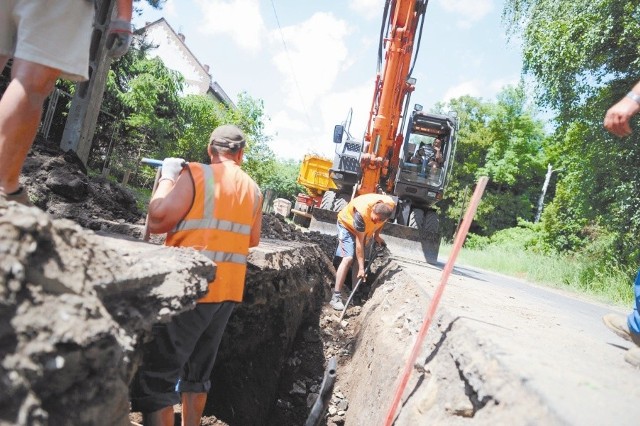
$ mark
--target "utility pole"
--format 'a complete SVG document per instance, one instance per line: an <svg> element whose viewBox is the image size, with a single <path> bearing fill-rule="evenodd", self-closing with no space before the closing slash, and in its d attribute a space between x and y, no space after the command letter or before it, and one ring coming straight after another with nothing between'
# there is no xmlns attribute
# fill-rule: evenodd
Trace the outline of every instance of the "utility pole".
<svg viewBox="0 0 640 426"><path fill-rule="evenodd" d="M77 83L60 145L62 151L74 150L86 166L89 155L102 100L108 73L112 59L106 55L108 50L106 46L107 33L114 9L115 0L97 0L93 31L91 38L89 69L89 80L81 83Z"/></svg>
<svg viewBox="0 0 640 426"><path fill-rule="evenodd" d="M553 169L551 164L549 162L542 189L542 191L538 201L537 212L535 218L534 223L538 223L540 219L542 212L543 208L544 200L547 190L551 177L552 173L564 170L564 168L558 169Z"/></svg>

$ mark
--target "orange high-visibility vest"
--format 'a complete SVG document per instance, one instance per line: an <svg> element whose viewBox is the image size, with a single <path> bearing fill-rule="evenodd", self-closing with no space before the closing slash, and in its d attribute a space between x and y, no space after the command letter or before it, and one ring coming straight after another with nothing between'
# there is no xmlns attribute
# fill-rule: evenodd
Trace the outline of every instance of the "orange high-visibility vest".
<svg viewBox="0 0 640 426"><path fill-rule="evenodd" d="M379 229L384 226L384 222L376 224L371 219L371 213L375 204L381 202L388 205L394 210L396 204L390 196L374 193L358 196L352 199L338 214L338 219L339 223L351 232L355 234L356 232L354 224L354 209L358 211L363 217L365 224L365 229L364 233L367 238L372 235Z"/></svg>
<svg viewBox="0 0 640 426"><path fill-rule="evenodd" d="M167 236L165 244L169 246L191 247L199 251L213 261L217 266L215 278L209 285L209 292L197 303L212 303L226 301L242 302L243 296L251 229L255 220L260 220L262 197L260 190L256 183L233 161L225 161L210 165L189 162L188 167L194 183L194 198L192 206L186 215Z"/></svg>

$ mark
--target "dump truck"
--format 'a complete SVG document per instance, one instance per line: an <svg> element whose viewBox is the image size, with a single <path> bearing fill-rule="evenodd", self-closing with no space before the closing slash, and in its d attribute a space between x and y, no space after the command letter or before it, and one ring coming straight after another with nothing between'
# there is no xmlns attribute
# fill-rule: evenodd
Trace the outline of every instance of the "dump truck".
<svg viewBox="0 0 640 426"><path fill-rule="evenodd" d="M442 198L452 170L457 138L458 121L455 113L439 114L427 113L417 103L409 113L410 98L417 81L411 75L418 53L428 0L389 0L385 2L378 51L378 67L368 123L362 140L353 138L344 124L334 126L333 142L337 145L329 174L337 189L325 191L320 207L312 210L311 229L335 233L336 214L355 196L368 193L384 193L396 199L397 207L393 217L384 227L382 232L393 253L436 263L441 239L436 205ZM413 158L421 145L436 153L431 159L415 162Z"/></svg>
<svg viewBox="0 0 640 426"><path fill-rule="evenodd" d="M332 160L313 154L307 154L303 159L297 179L297 182L305 188L307 193L301 193L297 195L295 204L292 210L294 223L308 228L312 217L311 213L314 207L321 207L322 198L326 191L331 190L336 190L337 187L329 175L329 170L332 165Z"/></svg>

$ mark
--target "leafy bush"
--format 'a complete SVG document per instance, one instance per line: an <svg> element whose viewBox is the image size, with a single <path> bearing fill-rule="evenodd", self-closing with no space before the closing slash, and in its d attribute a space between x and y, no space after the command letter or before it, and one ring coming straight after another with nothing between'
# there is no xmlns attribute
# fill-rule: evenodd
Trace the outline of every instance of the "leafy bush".
<svg viewBox="0 0 640 426"><path fill-rule="evenodd" d="M464 247L469 249L476 250L480 250L486 247L490 244L490 238L485 236L477 235L478 234L469 233L466 238L464 245Z"/></svg>

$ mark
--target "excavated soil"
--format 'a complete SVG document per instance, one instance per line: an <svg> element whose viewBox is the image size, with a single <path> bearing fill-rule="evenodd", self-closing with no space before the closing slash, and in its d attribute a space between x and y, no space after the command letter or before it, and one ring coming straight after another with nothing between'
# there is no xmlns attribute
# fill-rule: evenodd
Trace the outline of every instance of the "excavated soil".
<svg viewBox="0 0 640 426"><path fill-rule="evenodd" d="M54 144L37 139L25 163L20 183L27 188L33 203L52 217L69 219L90 230L124 234L130 237L141 238L145 212L138 210L133 194L122 186L100 177L88 177L82 164L73 153L62 153ZM369 295L370 285L366 284L360 288L343 321L339 321L339 314L326 304L319 315L308 318L294 342L292 351L287 358L278 387L278 396L268 419L263 419L264 424L293 425L304 424L319 391L327 361L332 357L338 358L338 374L343 371L353 350L355 330L359 328L358 315L362 305ZM333 259L336 245L335 237L308 231L272 214L265 214L263 218L262 237L282 240L317 244L329 259ZM349 402L345 395L336 387L325 425L343 425ZM223 425L228 424L211 415L216 409L208 406L202 424L209 425ZM132 413L129 419L135 423L142 422L139 413ZM376 268L372 268L368 282L374 282ZM180 407L176 406L176 419L180 418ZM377 260L378 265L385 261L383 256ZM153 242L161 242L161 238L154 238ZM263 424L259 418L254 424ZM228 374L244 374L240 371Z"/></svg>
<svg viewBox="0 0 640 426"><path fill-rule="evenodd" d="M263 243L251 253L256 256L248 271L247 281L255 284L244 303L236 310L227 329L213 373L213 387L202 425L304 425L320 389L328 359L337 360L336 380L326 413L319 425L361 425L381 422L405 359L420 326L424 309L431 297L384 251L373 261L366 284L361 285L343 319L327 303L336 269L331 263L336 245L335 237L308 231L272 214L263 215ZM517 378L479 350L484 343L443 311L435 318L407 388L409 393L396 420L396 425L434 424L515 424L514 419L530 418L530 424L560 424L534 395L525 390ZM55 250L47 250L47 244L77 245L76 227L121 234L125 239L141 238L144 218L129 190L104 179L88 177L74 154L64 154L48 143L38 140L27 159L21 180L37 206L52 217L72 220L58 230L62 237L40 238L41 264L46 266L49 285L77 281L58 272L63 265L72 264L91 279L75 257L55 259ZM62 360L41 363L48 375L35 376L38 395L50 396L41 404L33 403L34 408L44 407L58 421L49 424L97 424L95 414L104 407L81 411L70 409L87 394L105 392L118 395L114 404L127 416L126 387L136 363L126 371L114 364L104 377L119 379L104 385L96 382L99 360L114 358L97 348L86 354L77 350L87 345L64 334L68 323L57 326L44 311L38 321L9 325L11 313L1 307L0 341L15 328L29 345L32 326L47 328L51 322L52 335L64 333L57 341L73 341ZM104 328L126 327L134 336L142 327L127 315L140 307L139 299L113 297L107 304L117 323L104 320ZM26 384L5 382L20 378L0 369L1 383L19 385L0 389L0 414L5 414L2 404L25 399ZM8 229L19 228L34 236L40 228L49 229L47 216L31 224L19 215L4 218ZM94 382L57 374L61 362L90 368ZM29 287L29 292L19 291L20 283L9 282L6 288L37 305L43 303L41 294ZM80 325L97 316L80 303L71 303ZM122 266L123 276L145 266L144 262L130 259L131 264ZM434 282L439 271L423 269L419 271L421 281ZM8 277L23 275L17 266L1 264ZM135 274L117 285L121 290L137 282ZM184 295L177 295L175 313L185 308ZM242 359L246 342L252 342L251 358ZM72 423L68 418L69 411L89 421ZM130 413L129 422L141 423L140 413ZM104 250L87 246L86 252L98 256ZM46 300L55 308L55 297L69 298L64 292ZM0 348L9 351L18 344L12 340ZM73 394L63 392L69 385L79 386ZM116 341L115 350L134 345ZM45 413L31 410L29 415L44 418ZM212 268L205 257L200 268ZM23 365L19 371L31 372L31 365ZM190 302L196 301L194 282ZM164 304L156 303L157 310L168 309ZM94 288L92 280L86 279L86 287ZM199 278L204 290L207 281L203 276ZM168 251L142 243L148 249ZM180 419L180 406L176 406L176 419ZM40 270L36 267L27 272L32 275ZM107 247L101 257L111 256ZM224 343L233 337L235 346ZM17 424L48 424L43 421ZM138 315L146 321L154 316ZM181 267L165 266L174 272ZM29 357L15 357L17 363Z"/></svg>

